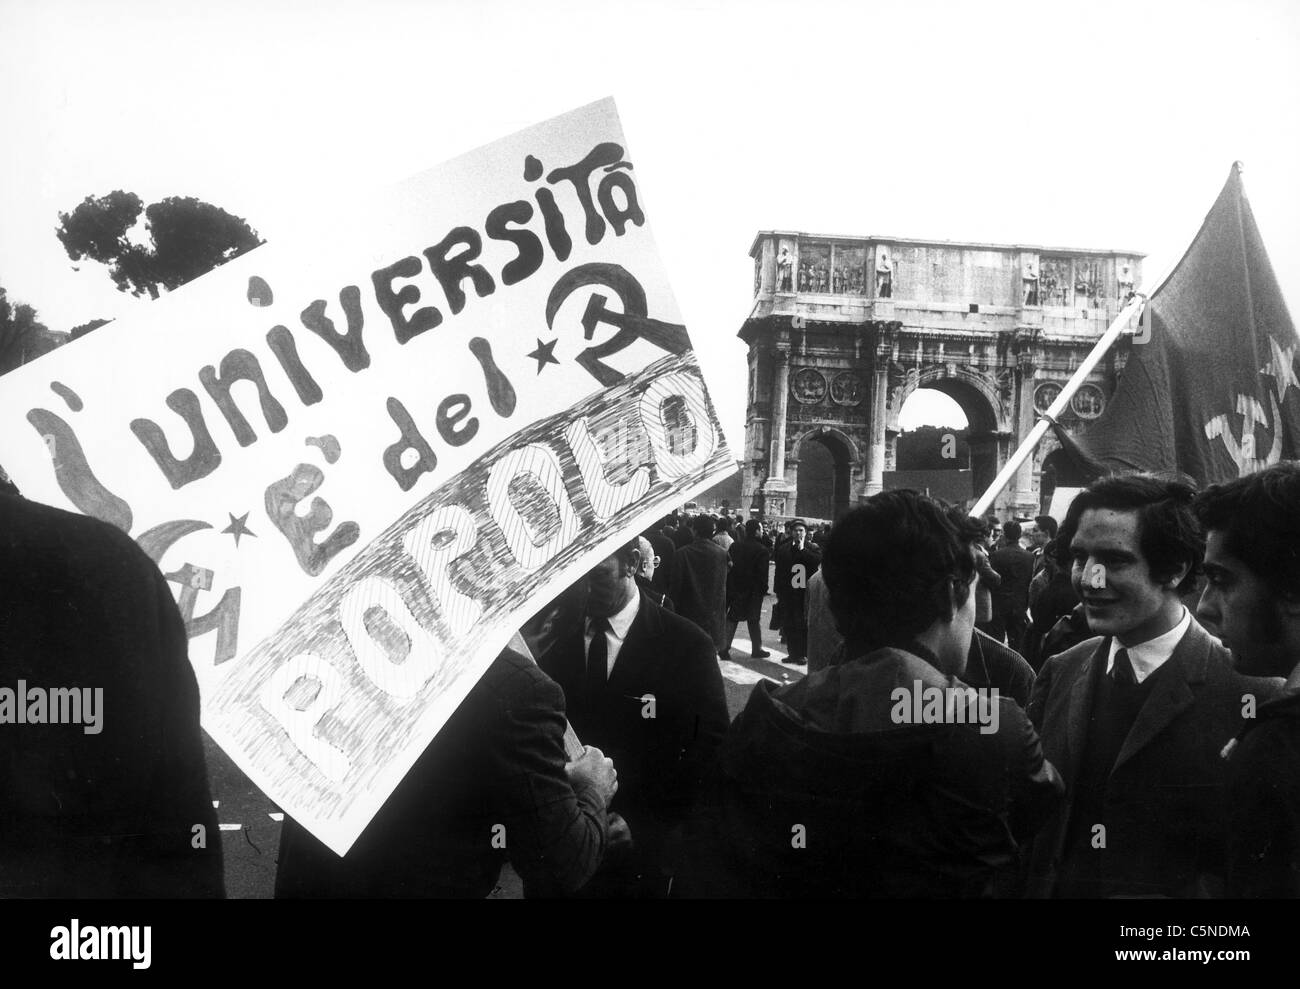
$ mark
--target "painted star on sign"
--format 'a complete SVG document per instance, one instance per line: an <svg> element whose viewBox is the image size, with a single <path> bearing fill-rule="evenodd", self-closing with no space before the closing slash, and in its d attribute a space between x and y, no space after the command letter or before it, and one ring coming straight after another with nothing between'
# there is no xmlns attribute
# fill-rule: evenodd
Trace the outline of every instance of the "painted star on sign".
<svg viewBox="0 0 1300 989"><path fill-rule="evenodd" d="M553 352L559 338L545 344L537 337L537 348L525 356L533 358L537 361L537 373L540 374L545 365L549 363L558 365L560 362L555 357Z"/></svg>
<svg viewBox="0 0 1300 989"><path fill-rule="evenodd" d="M250 513L246 512L241 516L237 518L232 513L228 513L230 520L230 525L221 532L224 534L232 534L236 545L239 546L239 541L241 536L245 535L256 538L256 534L247 528L246 522Z"/></svg>
<svg viewBox="0 0 1300 989"><path fill-rule="evenodd" d="M1271 361L1259 371L1263 375L1268 375L1274 378L1277 388L1280 402L1285 403L1291 387L1295 387L1300 391L1300 383L1295 373L1296 344L1283 348L1270 334L1269 341L1273 356Z"/></svg>

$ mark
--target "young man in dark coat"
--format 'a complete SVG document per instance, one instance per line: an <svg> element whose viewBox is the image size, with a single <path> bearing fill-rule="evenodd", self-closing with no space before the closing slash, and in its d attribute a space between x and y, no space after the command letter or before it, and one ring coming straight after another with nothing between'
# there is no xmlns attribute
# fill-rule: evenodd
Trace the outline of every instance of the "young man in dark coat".
<svg viewBox="0 0 1300 989"><path fill-rule="evenodd" d="M579 738L612 757L618 769L620 788L610 808L627 820L634 849L630 859L610 862L584 890L584 895L661 897L668 892L674 868L672 849L674 836L727 727L728 717L722 680L713 641L693 623L654 604L634 583L641 556L635 540L607 558L587 575L585 614L559 633L550 648L537 659L540 666L563 687L571 723ZM721 553L705 536L702 542Z"/></svg>
<svg viewBox="0 0 1300 989"><path fill-rule="evenodd" d="M732 566L728 578L728 613L726 647L729 653L739 622L745 621L749 633L753 658L767 658L771 654L762 647L761 610L768 591L769 573L769 553L759 537L761 526L757 520L751 519L745 523L745 537L734 542L729 551Z"/></svg>
<svg viewBox="0 0 1300 989"><path fill-rule="evenodd" d="M687 897L978 897L1010 893L1016 880L1020 848L1059 799L1060 785L1024 712L1009 698L976 695L961 683L974 622L975 559L968 544L939 505L914 491L890 491L874 496L835 524L829 537L822 568L837 624L847 635L839 662L785 687L761 681L727 735L702 800L692 815L678 891ZM920 719L913 712L937 696L941 703Z"/></svg>
<svg viewBox="0 0 1300 989"><path fill-rule="evenodd" d="M1239 736L1229 756L1227 896L1234 897L1300 897L1300 551L1300 466L1287 462L1209 489L1197 498L1196 509L1207 535L1204 569L1207 579L1197 613L1231 652L1237 670L1251 675L1287 677L1282 695L1261 705Z"/></svg>
<svg viewBox="0 0 1300 989"><path fill-rule="evenodd" d="M1053 539L1043 547L1042 567L1033 579L1029 595L1030 609L1030 621L1025 633L1022 648L1023 655L1035 670L1041 667L1047 655L1043 650L1043 644L1048 634L1060 619L1069 614L1080 604L1079 597L1073 586L1068 548L1063 554L1057 540ZM1064 651L1058 648L1054 652Z"/></svg>
<svg viewBox="0 0 1300 989"><path fill-rule="evenodd" d="M223 897L221 841L205 768L197 681L187 657L188 635L167 583L153 562L128 535L103 522L28 501L14 493L0 492L0 558L5 576L0 582L0 897ZM33 690L50 699L61 691L60 723L54 723L53 700L41 704L37 721Z"/></svg>
<svg viewBox="0 0 1300 989"><path fill-rule="evenodd" d="M807 526L803 519L795 519L790 522L791 540L777 548L775 559L775 582L782 611L782 629L786 637L789 653L784 663L803 665L807 663L808 634L807 593L808 582L817 571L821 562L821 550L807 542Z"/></svg>
<svg viewBox="0 0 1300 989"><path fill-rule="evenodd" d="M1200 565L1203 545L1191 505L1194 492L1184 484L1150 475L1131 475L1097 480L1076 497L1059 532L1073 559L1073 578L1094 638L1048 659L1036 679L1028 711L1042 737L1045 755L1059 768L1067 784L1066 802L1033 843L1030 861L1030 894L1061 897L1206 896L1222 894L1226 837L1225 765L1220 752L1245 724L1246 695L1261 703L1276 691L1277 683L1234 673L1229 653L1198 624L1179 599L1182 586Z"/></svg>
<svg viewBox="0 0 1300 989"><path fill-rule="evenodd" d="M1028 594L1033 572L1034 556L1020 547L1021 528L1018 522L1008 521L1003 528L1003 544L990 555L990 563L1002 580L992 591L993 618L989 630L993 638L1001 640L1005 636L1006 643L1014 649L1019 648L1027 624Z"/></svg>
<svg viewBox="0 0 1300 989"><path fill-rule="evenodd" d="M693 524L695 539L690 545L679 548L674 557L667 591L678 614L694 623L706 633L714 644L715 654L725 657L727 650L725 631L726 609L726 584L730 559L726 551L712 541L714 526L708 515L696 516Z"/></svg>

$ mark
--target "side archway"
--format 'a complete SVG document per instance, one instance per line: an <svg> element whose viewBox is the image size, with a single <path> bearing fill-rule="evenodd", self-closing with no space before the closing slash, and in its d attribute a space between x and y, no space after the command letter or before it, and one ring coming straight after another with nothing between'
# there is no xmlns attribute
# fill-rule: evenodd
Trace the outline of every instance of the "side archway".
<svg viewBox="0 0 1300 989"><path fill-rule="evenodd" d="M787 476L794 474L795 501L792 513L808 518L836 521L851 509L852 475L862 469L862 456L852 438L836 427L818 426L803 432L795 438L787 465Z"/></svg>

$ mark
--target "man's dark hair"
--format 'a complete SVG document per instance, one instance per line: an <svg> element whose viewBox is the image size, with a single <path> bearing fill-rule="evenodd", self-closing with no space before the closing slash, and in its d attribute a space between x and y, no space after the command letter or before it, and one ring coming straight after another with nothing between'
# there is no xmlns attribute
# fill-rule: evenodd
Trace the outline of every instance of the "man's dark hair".
<svg viewBox="0 0 1300 989"><path fill-rule="evenodd" d="M955 587L957 600L963 604L976 568L969 540L936 502L915 491L903 489L876 494L835 524L825 545L822 570L836 627L845 638L859 647L905 646L937 621L952 616L952 592Z"/></svg>
<svg viewBox="0 0 1300 989"><path fill-rule="evenodd" d="M985 519L973 516L964 516L966 521L961 524L965 527L969 527L973 532L977 532L980 539L988 536L991 530L991 524Z"/></svg>
<svg viewBox="0 0 1300 989"><path fill-rule="evenodd" d="M1035 517L1034 522L1039 529L1047 533L1049 541L1055 539L1058 534L1058 525L1055 519L1049 515L1040 515Z"/></svg>
<svg viewBox="0 0 1300 989"><path fill-rule="evenodd" d="M748 537L752 538L757 536L761 528L761 523L755 519L750 519L745 524L745 532Z"/></svg>
<svg viewBox="0 0 1300 989"><path fill-rule="evenodd" d="M1058 538L1049 540L1043 547L1043 555L1057 567L1068 572L1072 565L1072 559L1069 544Z"/></svg>
<svg viewBox="0 0 1300 989"><path fill-rule="evenodd" d="M1088 508L1136 512L1140 550L1154 579L1160 581L1168 580L1185 562L1189 570L1175 590L1181 594L1193 589L1204 553L1204 540L1192 507L1196 492L1189 484L1175 478L1148 473L1107 476L1093 482L1073 500L1058 534L1059 551L1068 554L1082 515Z"/></svg>
<svg viewBox="0 0 1300 989"><path fill-rule="evenodd" d="M1292 602L1300 600L1300 463L1280 463L1262 471L1209 487L1196 498L1193 508L1204 530L1223 531L1225 550L1246 565L1265 585L1274 597Z"/></svg>
<svg viewBox="0 0 1300 989"><path fill-rule="evenodd" d="M719 517L717 524L717 529L718 533L725 533L730 534L732 526L732 520L730 516L724 515Z"/></svg>
<svg viewBox="0 0 1300 989"><path fill-rule="evenodd" d="M946 510L946 514L958 532L961 539L969 546L987 533L987 523L962 511L958 505Z"/></svg>
<svg viewBox="0 0 1300 989"><path fill-rule="evenodd" d="M710 538L714 533L714 522L708 515L699 515L693 520L692 527L697 538Z"/></svg>
<svg viewBox="0 0 1300 989"><path fill-rule="evenodd" d="M1004 524L1003 529L1003 535L1008 545L1014 544L1018 542L1021 536L1022 531L1019 522L1011 520Z"/></svg>

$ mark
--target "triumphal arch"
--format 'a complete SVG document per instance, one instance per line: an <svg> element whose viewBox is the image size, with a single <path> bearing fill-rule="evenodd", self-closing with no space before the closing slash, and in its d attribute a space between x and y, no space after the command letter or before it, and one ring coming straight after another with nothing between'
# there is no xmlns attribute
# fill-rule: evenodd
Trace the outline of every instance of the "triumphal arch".
<svg viewBox="0 0 1300 989"><path fill-rule="evenodd" d="M883 489L895 468L900 408L918 388L935 388L951 396L966 414L974 495L984 491L1141 282L1142 254L1129 251L823 235L762 230L753 241L754 302L738 336L748 345L748 396L741 505L774 516L837 517L860 500ZM993 505L999 516L1039 513L1042 493L1062 459L1051 431ZM1092 372L1059 422L1069 432L1081 431L1103 411L1127 356L1127 335ZM800 484L800 462L827 453L834 464L827 490L811 493Z"/></svg>

